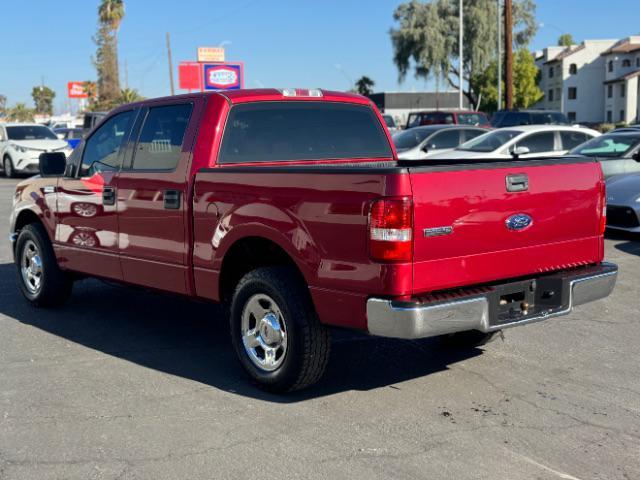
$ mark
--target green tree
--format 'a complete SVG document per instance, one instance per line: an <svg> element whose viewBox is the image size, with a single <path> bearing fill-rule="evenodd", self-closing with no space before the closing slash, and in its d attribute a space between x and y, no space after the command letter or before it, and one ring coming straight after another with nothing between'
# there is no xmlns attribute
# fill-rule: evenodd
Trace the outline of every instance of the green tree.
<svg viewBox="0 0 640 480"><path fill-rule="evenodd" d="M466 83L465 95L471 104L476 105L478 98L479 90L475 82L476 78L487 69L496 56L497 30L497 5L495 0L464 0L464 72L458 72L458 26L459 20L458 3L450 0L431 0L427 2L412 0L401 5L394 11L394 19L400 25L390 31L394 52L394 62L398 69L400 81L404 80L408 72L414 68L416 77L427 78L444 79L450 87L458 89L462 78L463 89ZM538 29L534 14L536 7L533 0L515 0L513 4L514 32L514 45L516 49L527 45Z"/></svg>
<svg viewBox="0 0 640 480"><path fill-rule="evenodd" d="M98 8L99 27L94 40L97 46L96 56L93 60L97 70L97 89L98 99L96 103L99 108L110 109L117 101L120 91L117 46L117 33L125 13L124 0L102 0Z"/></svg>
<svg viewBox="0 0 640 480"><path fill-rule="evenodd" d="M25 103L17 103L11 108L7 112L7 116L10 121L21 122L26 122L33 121L34 111L33 109L29 109Z"/></svg>
<svg viewBox="0 0 640 480"><path fill-rule="evenodd" d="M373 80L366 76L363 76L355 82L356 92L361 95L368 96L373 94L373 88L375 84Z"/></svg>
<svg viewBox="0 0 640 480"><path fill-rule="evenodd" d="M575 44L574 40L571 34L565 33L567 34L561 34L557 42L559 47L560 46L568 47Z"/></svg>
<svg viewBox="0 0 640 480"><path fill-rule="evenodd" d="M121 90L121 93L117 103L122 104L126 104L135 102L140 101L144 99L138 92L138 91L134 89L127 88Z"/></svg>
<svg viewBox="0 0 640 480"><path fill-rule="evenodd" d="M535 58L525 47L515 52L513 69L514 91L514 108L528 108L542 98L543 93L538 86L538 69L535 64ZM481 108L486 111L494 113L497 109L497 64L495 60L490 64L485 71L475 77L474 82L476 84L481 95ZM504 92L504 82L502 81L502 86Z"/></svg>
<svg viewBox="0 0 640 480"><path fill-rule="evenodd" d="M53 90L46 86L34 86L31 93L35 106L35 112L38 114L53 115L53 100L56 94Z"/></svg>

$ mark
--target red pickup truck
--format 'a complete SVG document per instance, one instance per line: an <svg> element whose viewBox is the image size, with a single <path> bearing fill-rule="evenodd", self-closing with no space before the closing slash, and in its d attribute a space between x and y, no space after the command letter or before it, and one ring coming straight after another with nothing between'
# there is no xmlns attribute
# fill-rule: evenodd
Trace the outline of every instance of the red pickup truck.
<svg viewBox="0 0 640 480"><path fill-rule="evenodd" d="M604 262L605 188L599 163L586 158L498 161L400 162L380 114L369 100L356 95L326 91L261 89L221 93L201 93L149 100L112 110L67 159L57 153L42 154L39 175L17 185L10 228L18 281L25 298L38 307L58 306L68 298L74 281L88 276L229 304L232 343L244 368L263 388L279 392L299 389L318 381L327 363L330 347L329 326L348 327L375 335L408 339L447 335L475 345L500 330L568 314L575 306L610 295L616 280L617 266Z"/></svg>

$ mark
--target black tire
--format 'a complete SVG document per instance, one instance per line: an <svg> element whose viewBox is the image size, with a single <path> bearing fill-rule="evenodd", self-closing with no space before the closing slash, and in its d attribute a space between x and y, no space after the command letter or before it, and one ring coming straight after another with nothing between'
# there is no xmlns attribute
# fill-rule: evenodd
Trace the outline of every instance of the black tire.
<svg viewBox="0 0 640 480"><path fill-rule="evenodd" d="M480 347L487 344L496 338L496 334L502 333L499 331L486 333L476 330L469 331L459 332L447 335L441 337L442 342L445 346L458 349L470 349Z"/></svg>
<svg viewBox="0 0 640 480"><path fill-rule="evenodd" d="M13 163L11 159L8 155L6 155L3 160L3 169L4 173L7 178L14 178L16 177L16 173L14 168L13 167Z"/></svg>
<svg viewBox="0 0 640 480"><path fill-rule="evenodd" d="M259 387L271 392L282 393L302 389L316 383L324 373L330 353L330 337L328 329L320 324L309 293L303 280L294 269L286 267L268 267L256 269L245 275L238 284L233 295L230 312L230 326L232 342L242 366ZM274 301L283 319L286 332L286 346L282 362L274 371L268 371L255 364L244 344L242 333L242 318L252 299L260 296L267 296Z"/></svg>
<svg viewBox="0 0 640 480"><path fill-rule="evenodd" d="M57 263L51 242L43 226L37 222L23 227L19 234L16 244L15 257L17 280L23 295L33 306L45 308L60 306L66 302L72 292L73 281L70 275L60 269ZM33 246L36 248L40 259L40 278L39 287L34 289L33 285L28 286L22 271L24 250Z"/></svg>

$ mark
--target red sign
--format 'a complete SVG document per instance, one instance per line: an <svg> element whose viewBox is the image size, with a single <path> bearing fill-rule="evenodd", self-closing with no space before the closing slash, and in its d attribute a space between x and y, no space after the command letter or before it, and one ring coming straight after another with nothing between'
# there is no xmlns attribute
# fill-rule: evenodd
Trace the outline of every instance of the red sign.
<svg viewBox="0 0 640 480"><path fill-rule="evenodd" d="M88 95L85 89L84 82L72 81L67 83L68 95L69 98L88 98Z"/></svg>
<svg viewBox="0 0 640 480"><path fill-rule="evenodd" d="M202 90L202 81L201 64L197 62L181 62L178 67L179 81L179 88L187 90Z"/></svg>

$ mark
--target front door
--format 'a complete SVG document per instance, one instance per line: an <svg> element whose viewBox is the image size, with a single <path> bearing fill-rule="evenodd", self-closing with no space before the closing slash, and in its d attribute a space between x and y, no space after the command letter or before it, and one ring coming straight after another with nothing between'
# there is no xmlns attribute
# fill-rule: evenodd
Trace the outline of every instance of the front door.
<svg viewBox="0 0 640 480"><path fill-rule="evenodd" d="M87 139L82 151L77 153L82 156L73 177L64 177L59 180L57 188L57 217L55 239L55 246L58 262L65 268L107 278L121 280L122 276L118 254L118 225L116 213L117 206L114 180L122 162L125 148L137 111L129 110L117 114L110 118Z"/></svg>
<svg viewBox="0 0 640 480"><path fill-rule="evenodd" d="M191 148L197 128L187 128L196 124L201 99L185 99L184 100L152 104L141 112L142 122L136 142L132 139L133 148L117 178L119 248L124 281L178 293L188 293L188 218L188 176Z"/></svg>

